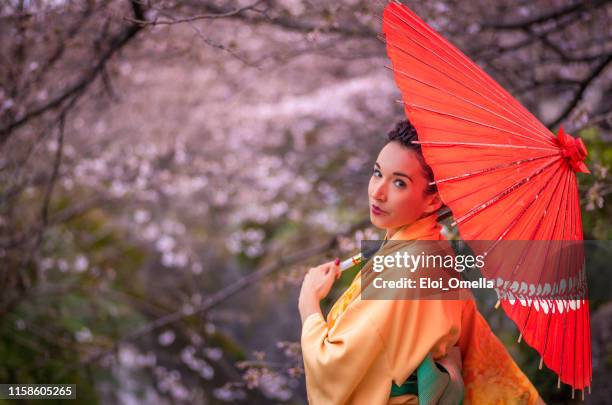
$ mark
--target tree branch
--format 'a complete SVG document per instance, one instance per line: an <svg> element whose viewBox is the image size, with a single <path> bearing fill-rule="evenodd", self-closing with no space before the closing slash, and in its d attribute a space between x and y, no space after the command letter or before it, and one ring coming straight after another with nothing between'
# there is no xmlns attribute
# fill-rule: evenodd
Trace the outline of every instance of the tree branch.
<svg viewBox="0 0 612 405"><path fill-rule="evenodd" d="M483 27L488 29L505 30L511 30L524 29L540 23L559 18L569 14L581 11L590 7L598 7L609 2L611 0L597 0L592 2L584 1L580 1L555 10L525 19L512 22L484 22Z"/></svg>
<svg viewBox="0 0 612 405"><path fill-rule="evenodd" d="M587 55L577 56L569 54L558 45L553 42L547 35L540 37L543 44L550 49L560 57L563 62L590 62L601 58L602 55ZM608 53L603 55L604 56L609 55L612 53Z"/></svg>
<svg viewBox="0 0 612 405"><path fill-rule="evenodd" d="M609 54L597 64L591 72L581 83L574 96L557 118L547 125L550 129L558 125L569 116L572 111L579 103L590 84L599 76L612 60L612 55Z"/></svg>
<svg viewBox="0 0 612 405"><path fill-rule="evenodd" d="M263 17L258 17L248 16L243 13L237 14L231 17L255 24L272 24L292 31L305 32L319 31L329 33L335 33L349 36L375 39L379 32L363 25L342 25L338 24L325 26L309 22L299 19L295 19L279 16L272 16L266 11L258 11ZM201 6L213 13L220 14L227 12L227 10L212 3L203 3Z"/></svg>
<svg viewBox="0 0 612 405"><path fill-rule="evenodd" d="M58 107L67 100L72 97L79 98L103 70L106 64L116 52L126 45L143 27L137 24L133 24L123 30L109 41L109 47L102 55L95 64L93 68L83 75L81 79L71 86L64 92L46 103L27 112L22 116L4 127L0 128L0 151L14 130L22 126L32 119L37 117L50 110ZM133 0L131 2L133 12L136 19L144 20L144 11L141 4L137 1Z"/></svg>
<svg viewBox="0 0 612 405"><path fill-rule="evenodd" d="M95 198L78 205L67 208L58 213L47 220L47 226L52 226L67 222L84 214L88 211L101 205L114 201L114 199L108 198ZM30 235L40 232L41 228L41 224L38 225L11 237L10 238L0 239L0 248L5 249L10 249L25 243Z"/></svg>
<svg viewBox="0 0 612 405"><path fill-rule="evenodd" d="M211 295L195 308L188 311L180 310L161 317L149 323L132 333L116 340L111 347L87 359L86 363L94 362L113 352L118 348L120 344L135 340L156 330L181 320L187 317L206 312L212 308L224 302L241 291L256 284L258 282L281 269L303 261L332 249L336 246L339 237L347 235L367 225L370 220L365 220L355 224L347 231L334 236L326 242L314 247L307 249L285 256L278 257L275 262L267 266L263 267L223 288Z"/></svg>
<svg viewBox="0 0 612 405"><path fill-rule="evenodd" d="M156 19L151 21L140 19L135 19L127 17L122 18L126 21L134 23L142 27L146 26L169 25L198 21L198 20L226 18L235 16L249 10L254 10L255 7L263 2L263 0L257 0L257 1L249 5L237 9L219 13L211 14L204 14L183 18L177 19L170 17L166 20L160 20Z"/></svg>

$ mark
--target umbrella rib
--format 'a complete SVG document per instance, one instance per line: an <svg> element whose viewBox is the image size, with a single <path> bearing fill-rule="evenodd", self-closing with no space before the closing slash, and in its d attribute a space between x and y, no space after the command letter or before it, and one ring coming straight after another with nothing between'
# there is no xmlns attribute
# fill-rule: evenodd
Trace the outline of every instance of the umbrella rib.
<svg viewBox="0 0 612 405"><path fill-rule="evenodd" d="M500 243L502 239L513 226L517 223L538 198L539 194L545 189L552 180L554 176L551 176L535 195L533 199L529 203L514 220L511 224L506 227L506 228L493 244L489 249L488 247L484 254L487 255ZM511 280L520 264L517 264L510 275L508 276L507 280ZM532 240L537 230L536 228L528 240ZM514 306L511 316L510 314L511 319L514 319L515 308ZM553 196L551 194L551 197L548 201L547 206L550 205ZM539 221L540 224L545 216L543 214ZM498 275L492 273L492 278L494 278ZM520 330L522 335L524 330L524 326ZM525 256L525 253L523 253L521 259L522 261ZM540 274L539 281L541 278L542 272Z"/></svg>
<svg viewBox="0 0 612 405"><path fill-rule="evenodd" d="M493 111L481 105L467 99L459 96L447 90L440 87L437 87L428 82L419 79L403 71L396 69L390 68L394 72L402 75L410 79L423 84L429 87L440 91L446 94L454 97L462 101L470 104L478 108L494 115L498 117L503 119L508 122L520 126L524 130L533 135L537 137L535 138L525 137L528 139L537 142L541 142L544 140L549 141L543 143L549 143L553 136L549 135L546 138L538 137L539 133L535 132L533 128L532 129L526 128L518 122L516 122L516 118L513 120L503 115ZM432 69L436 69L429 65ZM424 98L422 95L420 98ZM419 62L426 63L421 61Z"/></svg>
<svg viewBox="0 0 612 405"><path fill-rule="evenodd" d="M466 58L464 54L442 36L425 23L418 20L421 19L410 14L411 10L400 10L404 12L408 12L408 18L416 22L416 24L422 28L445 45L446 45L446 54L466 68L475 75L475 79L483 79L491 84L492 84L493 90L498 93L498 95L503 96L504 92L497 83L492 80L488 75L484 74L480 68L472 61ZM390 7L389 9L389 13L396 17L414 31L415 31L423 37L426 35L423 35ZM387 20L388 24L396 28L396 31L401 32L398 25Z"/></svg>
<svg viewBox="0 0 612 405"><path fill-rule="evenodd" d="M447 198L445 201L447 205L451 205L462 199L467 199L472 195L477 193L490 187L499 185L497 181L492 183L485 185L482 186L477 189L472 189L466 194L461 195L451 200ZM472 235L472 239L474 239L474 235ZM443 192L443 190L440 191Z"/></svg>
<svg viewBox="0 0 612 405"><path fill-rule="evenodd" d="M429 87L440 91L446 94L456 98L472 105L485 111L495 115L511 123L516 125L517 122L503 115L489 109L466 98L458 96L452 92L441 87L436 86L426 81L420 79L401 70L390 68L388 68L393 70L393 72L399 73L404 76L408 78L423 84ZM523 127L524 130L529 131L534 135L538 136L538 133L531 130ZM532 140L538 141L541 139L536 139L528 138ZM547 139L551 139L550 135Z"/></svg>
<svg viewBox="0 0 612 405"><path fill-rule="evenodd" d="M557 154L561 155L561 152L557 149L540 147L523 145L513 145L501 144L481 143L459 142L451 141L412 141L412 143L417 143L422 145L441 146L478 146L498 148L524 149L535 150L539 150L553 152L557 152Z"/></svg>
<svg viewBox="0 0 612 405"><path fill-rule="evenodd" d="M479 212L487 208L493 204L497 202L506 196L511 192L520 187L528 182L534 177L540 174L547 168L559 160L555 159L533 172L528 176L509 187L483 203L476 206L471 209L465 214L453 222L451 226L465 222L468 219Z"/></svg>
<svg viewBox="0 0 612 405"><path fill-rule="evenodd" d="M569 209L567 209L568 203L567 199L565 199L564 202L566 209L563 210L563 214L562 240L566 240L565 236L565 232L567 228L567 218L569 213ZM564 357L563 355L565 347L565 340L562 340L560 347L560 358L559 377L561 377L563 370ZM563 320L562 336L565 336L566 331L566 327L567 313L564 300L561 300L561 305L564 310L564 316L561 317ZM566 180L568 187L571 187L571 176L568 176ZM555 275L555 279L558 279L558 269L556 269Z"/></svg>
<svg viewBox="0 0 612 405"><path fill-rule="evenodd" d="M544 345L543 345L541 354L542 358L546 359L546 354L548 347L548 333L552 319L552 305L556 305L551 302L551 309L550 307L551 314L547 318L547 325L545 329L546 333L546 336L544 340ZM560 195L565 195L567 189L569 176L566 176L566 180L563 184L563 188ZM553 229L557 229L556 225L559 220L560 215L556 215ZM554 357L554 350L556 343L555 341L555 346L552 347L553 352L552 356ZM551 235L551 240L553 236L555 235ZM546 365L550 367L549 363ZM559 214L562 211L558 211ZM560 255L558 259L560 261ZM555 268L559 268L556 265Z"/></svg>
<svg viewBox="0 0 612 405"><path fill-rule="evenodd" d="M427 123L422 123L418 126L421 128L425 128L440 131L445 131L449 129L444 124L440 125L436 125L435 126L436 122L429 122ZM460 133L468 136L473 134L473 130L469 129L459 129L454 132ZM412 107L414 105L408 105L402 100L396 100L397 103L404 104L408 107ZM558 148L558 144L554 141L548 146Z"/></svg>
<svg viewBox="0 0 612 405"><path fill-rule="evenodd" d="M576 216L575 208L576 210L576 204L572 204L568 201L571 211L569 211L570 217L570 240L574 240L575 232L575 221L571 220ZM569 353L574 355L574 363L575 361L575 346L576 330L575 332L576 325L577 309L573 310L574 322L574 349ZM577 190L575 190L576 181L571 181L570 186L570 195L575 194L577 195ZM575 385L575 366L572 372L573 376L572 385L573 388ZM561 371L562 373L565 358L562 355ZM568 308L566 308L566 315L568 310L572 310L569 307L569 301L567 300L565 301L568 302ZM569 282L569 268L566 276ZM564 334L565 336L566 325L564 321ZM565 343L563 346L563 351L565 351Z"/></svg>
<svg viewBox="0 0 612 405"><path fill-rule="evenodd" d="M572 311L574 319L574 344L573 346L574 350L571 350L572 361L569 363L574 365L572 372L572 387L576 387L576 338L578 334L576 330L578 326L578 310L577 305L576 292L574 291L570 296L576 304L576 309ZM578 201L578 204L571 204L572 208L571 227L572 225L572 240L578 240L576 235L577 231L576 226L576 216L580 206ZM582 265L582 263L578 263L579 258L577 254L574 254L573 261L574 265L568 270L567 278L569 283L570 271ZM570 195L578 195L578 190L575 189L577 183L573 180L572 185L572 190ZM576 286L572 287L575 291Z"/></svg>
<svg viewBox="0 0 612 405"><path fill-rule="evenodd" d="M471 189L465 194L458 196L453 199L452 200L448 198L444 199L445 203L448 205L452 205L458 201L461 200L468 198L474 194L476 194L490 187L494 186L498 184L498 182L494 182L496 183L492 183L485 185L482 186L477 189ZM472 237L469 239L478 239L473 237Z"/></svg>
<svg viewBox="0 0 612 405"><path fill-rule="evenodd" d="M576 212L576 207L580 207L579 192L577 188L578 187L577 178L572 186L573 190L571 195L575 197L575 202L573 206L575 211L575 217L581 217L579 208ZM582 227L574 227L574 232L573 234L574 240L583 240ZM574 221L573 224L576 225L576 223L582 221Z"/></svg>
<svg viewBox="0 0 612 405"><path fill-rule="evenodd" d="M521 334L523 335L529 321L532 312L533 304L530 304L527 315L523 324L519 329ZM533 240L537 232L543 221L545 214L543 214L538 221L538 225L533 231L531 235L527 240ZM549 183L553 180L554 176L550 176L548 180L538 193L538 194L547 187ZM551 194L550 198L547 202L547 207L545 213L547 213L554 196L555 195ZM537 286L541 283L541 279L544 271L543 269L538 276ZM512 312L511 319L514 319L515 313L515 307ZM557 171L558 176L563 176L563 171ZM511 280L516 271L516 267L510 276ZM537 194L536 197L529 205L529 208L533 203L537 198ZM498 240L501 240L506 233L500 236ZM520 215L521 217L526 210L525 208ZM548 244L550 244L551 240L548 240ZM540 354L543 356L544 351ZM517 221L515 221L513 225L515 225Z"/></svg>
<svg viewBox="0 0 612 405"><path fill-rule="evenodd" d="M451 43L425 23L409 9L403 10L402 11L408 12L408 18L440 41L444 46L437 46L441 51L468 70L472 74L467 76L478 86L483 81L492 87L492 94L499 104L505 102L507 97L515 101L512 110L507 110L516 116L527 119L533 128L540 131L543 136L548 137L548 130L523 106L518 102L480 67L467 57ZM447 65L456 71L461 74L459 70L445 58L430 50L431 47L428 47L405 34L400 26L387 20L387 23L403 36L418 45L426 51L430 52ZM388 11L424 39L428 41L428 38L403 17L396 13L391 6Z"/></svg>
<svg viewBox="0 0 612 405"><path fill-rule="evenodd" d="M536 139L520 133L503 129L505 132L509 132L519 136L528 140L540 143L547 145L554 145L550 142L544 142L540 139ZM496 115L505 120L511 123L518 124L515 122L513 122L505 117L467 100L463 100L479 108L492 114ZM423 109L427 109L427 107L422 106L408 102L400 100L399 103L405 106L414 107ZM444 113L444 115L451 116L470 121L469 118L461 116L456 116L452 114ZM431 100L433 99L423 96L418 96L422 100L426 99ZM528 132L530 130L520 127ZM480 123L481 122L475 121L470 122ZM432 111L437 112L437 110L427 110ZM552 139L552 135L551 137L548 139ZM462 99L457 96L457 98ZM534 132L529 132L532 134Z"/></svg>
<svg viewBox="0 0 612 405"><path fill-rule="evenodd" d="M497 166L481 169L473 172L465 173L460 175L449 177L434 181L435 184L439 184L444 183L450 181L454 181L459 180L486 173L490 173L507 168L529 162L552 157L557 156L557 154L551 154L532 158L524 159L502 164Z"/></svg>
<svg viewBox="0 0 612 405"><path fill-rule="evenodd" d="M554 178L551 176L535 195L535 198L524 208L516 219L512 223L508 225L502 233L497 237L496 241L491 248L488 249L489 252L495 248L495 247L507 233L523 215L535 200L537 200L538 196L550 182ZM544 214L539 222L540 224L543 219ZM538 230L534 230L534 234ZM533 236L529 239L533 238ZM536 159L531 159L534 160Z"/></svg>
<svg viewBox="0 0 612 405"><path fill-rule="evenodd" d="M485 127L495 129L507 133L519 136L520 137L524 137L526 136L517 132L491 125L464 117L453 114L451 114L441 111L424 106L416 104L410 104L411 107L423 110L441 115L446 116L468 122L479 125Z"/></svg>
<svg viewBox="0 0 612 405"><path fill-rule="evenodd" d="M589 389L590 389L591 385L592 373L592 355L590 341L591 343L590 330L589 326L590 324L590 310L588 307L590 304L588 298L585 302L586 307L585 311L586 321L584 325L584 329L586 329L586 333L589 339L588 340L589 344L587 348L587 352L586 355L588 362Z"/></svg>
<svg viewBox="0 0 612 405"><path fill-rule="evenodd" d="M574 346L573 344L574 349L572 352L574 359L574 367L572 368L573 380L573 387L577 386L576 385L576 361L577 363L576 357L577 359L576 352L577 337L578 319L578 314L579 308L577 307L574 311ZM577 302L579 300L575 300L576 302L576 306L578 305Z"/></svg>
<svg viewBox="0 0 612 405"><path fill-rule="evenodd" d="M447 52L445 53L468 69L475 76L469 77L478 85L483 79L494 87L498 94L496 97L487 96L478 92L463 82L459 81L443 72L439 72L467 89L484 98L491 102L501 104L508 101L504 97L513 98L487 74L478 66L473 63L466 63L466 56L454 48L453 44L448 43L450 50L454 51L455 56ZM539 123L525 107L516 102L511 111L505 107L501 108L520 119L525 119L531 127L545 139L550 139L550 136L544 127L534 126L534 121ZM404 34L400 27L389 21L388 23L394 30L405 38L416 44L439 59L444 63L456 71L461 74L455 66L442 57L411 37ZM410 23L396 14L391 10L394 15L419 35L422 35L419 30L414 28ZM406 50L396 45L391 45L421 62L422 60L417 58ZM433 31L434 35L444 41L444 39L437 33ZM427 63L426 65L438 71L440 71ZM456 55L460 56L459 61Z"/></svg>
<svg viewBox="0 0 612 405"><path fill-rule="evenodd" d="M546 182L535 195L533 199L522 209L519 215L515 218L511 224L506 227L506 228L500 235L497 239L499 242L509 232L512 227L516 225L516 224L522 217L531 206L538 198L540 194L549 184L553 180L554 176L550 176ZM533 239L535 234L539 228L535 228L529 240ZM542 221L544 216L542 216L538 222L538 226ZM552 201L552 196L551 199Z"/></svg>
<svg viewBox="0 0 612 405"><path fill-rule="evenodd" d="M576 351L578 332L577 334L578 323L580 320L579 316L579 311L584 311L584 307L581 305L578 309L578 302L582 300L585 296L586 291L582 289L583 286L581 281L585 265L584 250L584 246L581 240L582 238L577 235L577 230L582 228L576 225L582 223L577 221L580 216L579 200L576 204L572 204L574 212L572 224L573 223L575 239L581 245L581 249L576 253L574 258L578 272L576 276L576 282L573 287L574 291L573 297L576 304L574 330L574 349L572 353L574 360L574 366L577 362L577 351ZM574 386L576 386L576 366L573 369L573 378ZM572 195L578 195L577 182L574 182L575 188ZM583 371L584 373L584 358L581 358ZM585 342L583 338L581 342Z"/></svg>
<svg viewBox="0 0 612 405"><path fill-rule="evenodd" d="M416 57L404 49L394 44L389 45L394 47L417 60L432 69L436 70L442 74L460 85L490 102L500 104L505 100L494 100L487 96L478 92L473 88L469 87L464 83L448 75L443 72L420 59ZM504 110L510 114L515 116L516 119L523 120L529 122L529 126L533 129L535 134L539 134L542 139L549 139L550 135L545 132L540 128L531 124L532 118L528 116L521 116L518 114L518 110L513 111L508 109L504 107L500 107ZM443 60L443 59L434 53L438 57ZM478 81L475 78L474 81Z"/></svg>

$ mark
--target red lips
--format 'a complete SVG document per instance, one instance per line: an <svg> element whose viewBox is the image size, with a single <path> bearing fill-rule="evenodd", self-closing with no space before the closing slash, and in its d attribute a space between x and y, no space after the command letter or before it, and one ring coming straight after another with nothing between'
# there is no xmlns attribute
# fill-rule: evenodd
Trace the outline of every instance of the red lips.
<svg viewBox="0 0 612 405"><path fill-rule="evenodd" d="M383 215L387 213L381 209L377 206L373 204L371 206L371 213L378 216L379 215Z"/></svg>

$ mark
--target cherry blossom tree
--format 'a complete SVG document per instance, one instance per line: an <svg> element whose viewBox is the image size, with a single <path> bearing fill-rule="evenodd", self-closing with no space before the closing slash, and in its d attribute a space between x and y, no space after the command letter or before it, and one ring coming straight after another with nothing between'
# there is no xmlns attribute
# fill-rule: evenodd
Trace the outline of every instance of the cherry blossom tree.
<svg viewBox="0 0 612 405"><path fill-rule="evenodd" d="M359 240L381 236L368 225L365 192L373 160L386 133L403 114L380 34L380 19L385 2L298 0L222 1L116 0L11 0L0 3L0 245L0 358L11 358L0 366L0 381L78 382L79 398L128 401L139 389L148 401L258 403L304 401L296 295L304 269L335 256L346 256L358 249ZM583 135L590 147L594 175L581 184L587 236L609 240L610 148L610 62L609 1L450 1L407 2L430 24L463 50L552 128L562 123L570 133ZM336 297L351 279L347 274L332 295Z"/></svg>

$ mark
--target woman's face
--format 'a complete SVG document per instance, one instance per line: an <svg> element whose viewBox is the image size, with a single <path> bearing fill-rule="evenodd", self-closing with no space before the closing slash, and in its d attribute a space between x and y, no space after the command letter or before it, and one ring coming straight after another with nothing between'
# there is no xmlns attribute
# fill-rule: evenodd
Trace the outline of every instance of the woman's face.
<svg viewBox="0 0 612 405"><path fill-rule="evenodd" d="M370 207L370 218L373 225L379 228L391 231L401 226L413 223L425 215L436 210L442 205L437 193L429 195L424 195L424 191L428 185L428 181L415 152L402 146L399 142L391 141L380 152L374 166L372 176L369 181L368 192Z"/></svg>

